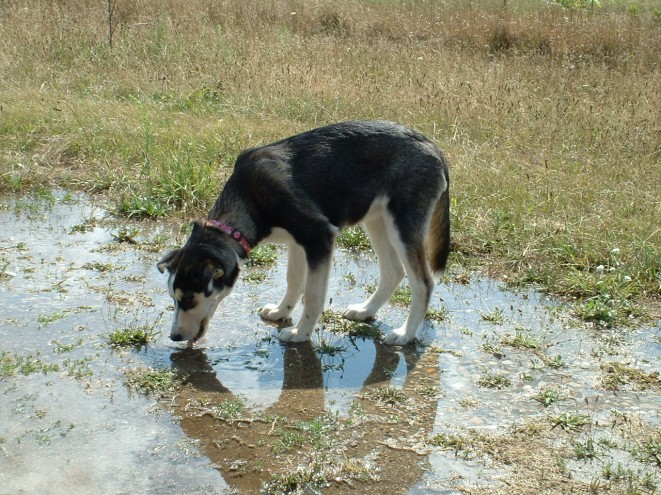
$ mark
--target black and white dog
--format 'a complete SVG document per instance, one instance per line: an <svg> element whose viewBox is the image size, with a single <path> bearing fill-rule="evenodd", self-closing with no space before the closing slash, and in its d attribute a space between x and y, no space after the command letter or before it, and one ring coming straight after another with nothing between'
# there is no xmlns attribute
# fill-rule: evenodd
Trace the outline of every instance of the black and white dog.
<svg viewBox="0 0 661 495"><path fill-rule="evenodd" d="M347 319L361 321L371 319L389 299L406 273L411 290L411 308L404 324L384 337L384 343L402 345L412 340L424 319L436 277L444 270L449 253L450 237L448 165L440 149L426 137L415 131L390 122L376 121L356 121L322 127L265 146L244 150L237 159L234 171L205 221L195 223L191 235L183 247L170 252L157 264L160 272L169 271L168 289L176 305L170 339L177 341L187 340L190 348L203 336L220 301L230 293L236 282L242 262L247 260L251 248L263 242L286 243L288 248L287 289L279 305L268 304L260 312L265 320L287 320L303 296L303 312L296 326L280 330L279 339L284 342L299 342L308 339L323 311L335 239L340 229L359 223L364 226L379 261L380 281L375 293L362 304L350 305L343 314Z"/></svg>

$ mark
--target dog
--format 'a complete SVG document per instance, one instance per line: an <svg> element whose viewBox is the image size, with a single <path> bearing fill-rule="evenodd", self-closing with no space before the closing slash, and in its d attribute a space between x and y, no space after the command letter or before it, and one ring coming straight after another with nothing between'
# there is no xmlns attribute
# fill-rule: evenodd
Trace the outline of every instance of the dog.
<svg viewBox="0 0 661 495"><path fill-rule="evenodd" d="M232 173L206 220L196 222L185 245L166 254L157 266L161 273L169 272L168 289L175 306L170 338L174 341L187 341L190 348L203 336L218 305L232 290L238 278L241 265L248 259L251 248L261 243L285 243L288 247L287 287L281 302L264 306L259 313L264 320L278 321L290 318L295 307L303 297L303 311L296 325L279 331L281 342L302 342L309 338L323 312L335 240L340 229L357 224L363 224L378 260L380 279L376 291L363 303L349 306L343 314L346 319L357 321L371 320L387 301L406 274L411 290L411 305L404 324L383 337L385 344L405 345L414 338L425 317L433 288L445 269L450 249L450 210L448 165L442 151L430 140L417 131L387 121L352 121L321 127L264 146L247 149L238 156Z"/></svg>

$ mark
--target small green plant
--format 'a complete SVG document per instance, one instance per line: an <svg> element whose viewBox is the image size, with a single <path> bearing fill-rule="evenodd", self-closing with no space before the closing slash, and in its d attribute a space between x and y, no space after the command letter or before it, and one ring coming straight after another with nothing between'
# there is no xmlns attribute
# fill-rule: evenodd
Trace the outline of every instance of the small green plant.
<svg viewBox="0 0 661 495"><path fill-rule="evenodd" d="M318 488L325 486L327 482L326 476L316 463L311 466L305 467L298 467L294 472L282 474L274 474L272 478L261 485L260 492L265 495L282 495L302 493L318 493Z"/></svg>
<svg viewBox="0 0 661 495"><path fill-rule="evenodd" d="M278 249L276 245L272 244L266 244L258 246L251 250L248 264L251 266L256 266L265 267L274 265L278 258Z"/></svg>
<svg viewBox="0 0 661 495"><path fill-rule="evenodd" d="M353 337L375 339L380 337L381 333L379 329L374 326L367 323L351 321L343 318L341 313L328 308L322 313L321 322L324 327L332 332Z"/></svg>
<svg viewBox="0 0 661 495"><path fill-rule="evenodd" d="M569 413L566 413L548 418L552 425L552 429L558 427L565 431L575 431L579 430L584 426L590 423L590 419L588 415Z"/></svg>
<svg viewBox="0 0 661 495"><path fill-rule="evenodd" d="M345 343L340 340L336 338L334 339L332 335L327 337L321 336L312 344L316 352L321 355L334 356L343 352L347 351L347 347Z"/></svg>
<svg viewBox="0 0 661 495"><path fill-rule="evenodd" d="M539 392L538 394L533 397L533 399L540 403L542 406L547 407L557 402L564 400L564 395L556 389L552 388L548 388Z"/></svg>
<svg viewBox="0 0 661 495"><path fill-rule="evenodd" d="M121 269L121 267L116 266L111 263L93 262L88 262L82 265L82 269L101 272L113 272Z"/></svg>
<svg viewBox="0 0 661 495"><path fill-rule="evenodd" d="M164 397L176 391L181 386L181 378L177 372L168 368L152 369L154 368L137 368L124 371L126 381L125 384L131 392L137 392L151 396Z"/></svg>
<svg viewBox="0 0 661 495"><path fill-rule="evenodd" d="M110 233L112 237L116 242L121 243L133 244L137 244L136 238L139 233L139 229L133 229L122 228Z"/></svg>
<svg viewBox="0 0 661 495"><path fill-rule="evenodd" d="M211 409L213 417L224 421L231 422L241 417L244 412L246 407L244 402L238 398L234 397L222 401Z"/></svg>
<svg viewBox="0 0 661 495"><path fill-rule="evenodd" d="M390 300L394 304L400 306L409 306L411 303L411 299L412 295L410 287L406 286L399 286L395 291Z"/></svg>
<svg viewBox="0 0 661 495"><path fill-rule="evenodd" d="M632 449L632 453L636 459L642 462L653 464L661 468L661 437L656 438L648 438L641 444Z"/></svg>
<svg viewBox="0 0 661 495"><path fill-rule="evenodd" d="M620 462L615 465L609 462L602 467L602 475L604 479L619 484L624 484L628 490L627 493L656 493L656 485L653 474L644 472L623 466ZM641 492L640 488L644 489L646 492Z"/></svg>
<svg viewBox="0 0 661 495"><path fill-rule="evenodd" d="M461 451L465 449L468 443L466 437L458 434L452 433L439 433L430 439L430 444L436 447L447 449L451 449L455 451L455 453Z"/></svg>
<svg viewBox="0 0 661 495"><path fill-rule="evenodd" d="M498 389L498 390L510 387L512 384L511 380L507 377L503 375L497 374L487 374L479 378L477 384L478 386L483 388Z"/></svg>
<svg viewBox="0 0 661 495"><path fill-rule="evenodd" d="M24 356L18 355L4 351L0 351L0 379L6 378L17 374L26 375L31 375L37 373L42 373L46 374L52 372L58 372L60 367L56 364L52 364L46 363L41 359L40 354Z"/></svg>
<svg viewBox="0 0 661 495"><path fill-rule="evenodd" d="M507 346L519 349L536 350L540 349L541 345L539 341L530 335L518 329L517 329L514 336L507 337L502 340L502 343Z"/></svg>
<svg viewBox="0 0 661 495"><path fill-rule="evenodd" d="M494 310L487 312L479 312L482 319L487 322L491 323L495 325L501 325L505 322L504 311L498 308L494 308Z"/></svg>
<svg viewBox="0 0 661 495"><path fill-rule="evenodd" d="M426 313L425 318L431 320L441 322L447 320L449 313L448 309L444 307L437 309L429 308Z"/></svg>
<svg viewBox="0 0 661 495"><path fill-rule="evenodd" d="M407 398L405 393L398 388L391 386L385 387L373 388L363 393L363 397L376 402L382 405L391 406L396 406L404 404Z"/></svg>
<svg viewBox="0 0 661 495"><path fill-rule="evenodd" d="M159 334L159 332L155 330L154 325L137 325L115 330L109 333L105 338L109 345L114 348L124 348L128 347L139 348L146 346L156 338Z"/></svg>
<svg viewBox="0 0 661 495"><path fill-rule="evenodd" d="M609 362L601 364L602 375L600 380L603 387L607 390L611 390L616 391L627 385L631 385L635 390L656 389L661 388L661 378L656 370L648 373L639 369L633 368L617 362Z"/></svg>
<svg viewBox="0 0 661 495"><path fill-rule="evenodd" d="M572 440L571 443L574 450L574 454L576 459L581 460L590 460L598 457L597 452L594 441L589 437L586 441L582 442L578 440Z"/></svg>
<svg viewBox="0 0 661 495"><path fill-rule="evenodd" d="M342 230L338 235L337 240L337 244L342 247L354 251L367 251L371 249L371 244L365 230L361 227L353 227Z"/></svg>

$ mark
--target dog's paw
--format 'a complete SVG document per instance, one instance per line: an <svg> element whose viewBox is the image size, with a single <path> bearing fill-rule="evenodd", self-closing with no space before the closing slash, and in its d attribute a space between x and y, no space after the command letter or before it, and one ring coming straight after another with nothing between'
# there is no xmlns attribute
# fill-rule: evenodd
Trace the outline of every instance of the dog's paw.
<svg viewBox="0 0 661 495"><path fill-rule="evenodd" d="M343 313L343 317L349 320L354 321L358 321L360 322L369 320L374 318L374 314L368 310L364 304L356 304L354 305L349 305Z"/></svg>
<svg viewBox="0 0 661 495"><path fill-rule="evenodd" d="M402 346L408 344L416 335L407 335L407 334L404 328L398 328L387 334L383 337L382 342L388 345L398 345Z"/></svg>
<svg viewBox="0 0 661 495"><path fill-rule="evenodd" d="M273 304L266 304L260 311L260 317L265 320L272 321L277 321L284 320L289 318L291 313L291 309L281 308L277 305Z"/></svg>
<svg viewBox="0 0 661 495"><path fill-rule="evenodd" d="M281 330L278 337L281 342L291 342L289 343L302 342L308 340L309 336L306 332L299 332L299 329L295 327L290 327Z"/></svg>

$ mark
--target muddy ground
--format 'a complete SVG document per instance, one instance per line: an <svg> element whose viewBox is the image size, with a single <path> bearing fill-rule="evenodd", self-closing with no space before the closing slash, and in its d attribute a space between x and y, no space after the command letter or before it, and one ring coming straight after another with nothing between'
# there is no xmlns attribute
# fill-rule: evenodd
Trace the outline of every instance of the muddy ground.
<svg viewBox="0 0 661 495"><path fill-rule="evenodd" d="M405 302L393 301L369 330L352 328L335 316L347 304L365 299L378 273L373 255L338 249L331 281L327 319L308 345L280 345L277 328L259 320L258 307L277 300L284 290L284 256L277 250L274 265L247 267L236 290L220 305L206 338L192 352L167 338L172 306L155 263L164 252L185 239L185 229L168 223L134 222L112 218L101 198L59 192L0 200L0 295L0 494L153 493L165 494L242 493L405 494L656 493L661 482L661 328L658 323L613 330L588 326L569 317L560 303L530 290L512 292L500 283L454 267L435 291L430 315L414 346L384 347L371 333L385 331L403 322ZM112 347L108 335L126 328L145 330L152 338L147 346Z"/></svg>

